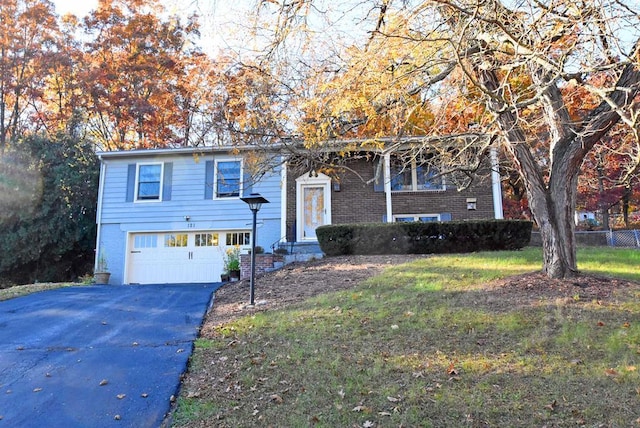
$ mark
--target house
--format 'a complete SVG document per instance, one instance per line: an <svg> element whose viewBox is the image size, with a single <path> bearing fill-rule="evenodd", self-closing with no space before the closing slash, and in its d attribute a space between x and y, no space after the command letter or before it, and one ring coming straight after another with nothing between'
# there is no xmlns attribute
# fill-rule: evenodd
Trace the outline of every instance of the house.
<svg viewBox="0 0 640 428"><path fill-rule="evenodd" d="M320 225L364 222L421 221L441 221L503 217L499 177L496 172L463 191L459 191L434 169L416 161L400 163L395 152L387 150L371 150L368 156L355 156L342 168L331 169L308 166L300 167L273 153L267 157L252 148L235 151L225 147L208 147L104 152L98 154L101 162L100 184L98 197L96 267L103 260L107 262L113 284L180 283L219 282L227 249L238 246L246 253L251 245L252 213L240 198L251 193L259 193L269 201L259 210L256 244L267 250L281 245L292 251L317 243L315 229Z"/></svg>
<svg viewBox="0 0 640 428"><path fill-rule="evenodd" d="M441 175L437 167L426 162L421 162L414 149L406 144L385 144L375 148L368 148L365 152L360 148L353 149L341 166L336 166L339 162L330 159L326 168L320 167L310 170L303 165L293 168L290 161L286 166L286 193L281 199L286 205L283 210L282 227L286 232L287 242L298 244L317 241L315 230L319 226L330 224L412 221L442 221L503 218L501 185L497 165L497 154L492 150L490 158L492 165L486 167L484 176L478 175L472 185L460 191L448 175Z"/></svg>
<svg viewBox="0 0 640 428"><path fill-rule="evenodd" d="M96 266L104 259L111 274L109 282L113 284L188 283L220 282L226 250L234 245L248 251L251 243L252 213L240 198L254 192L263 195L270 203L264 204L258 214L257 245L267 248L281 238L280 224L281 188L280 166L278 161L260 173L260 180L253 179L258 173L253 171L247 156L236 155L228 148L190 148L103 152L98 154L101 162L100 182L98 196Z"/></svg>

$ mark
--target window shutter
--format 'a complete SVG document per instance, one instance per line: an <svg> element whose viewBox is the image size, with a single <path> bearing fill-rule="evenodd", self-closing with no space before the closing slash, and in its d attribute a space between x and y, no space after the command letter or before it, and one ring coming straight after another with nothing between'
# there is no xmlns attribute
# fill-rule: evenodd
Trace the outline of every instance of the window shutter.
<svg viewBox="0 0 640 428"><path fill-rule="evenodd" d="M205 185L204 198L209 200L213 199L214 174L214 161L206 161L205 166Z"/></svg>
<svg viewBox="0 0 640 428"><path fill-rule="evenodd" d="M452 220L452 216L451 213L440 213L440 221L450 221Z"/></svg>
<svg viewBox="0 0 640 428"><path fill-rule="evenodd" d="M383 223L387 223L387 216L385 213L382 217L382 221Z"/></svg>
<svg viewBox="0 0 640 428"><path fill-rule="evenodd" d="M245 195L249 195L252 193L253 189L253 180L251 174L247 173L244 173L243 178L243 194Z"/></svg>
<svg viewBox="0 0 640 428"><path fill-rule="evenodd" d="M163 184L162 201L170 201L172 192L172 180L173 162L164 162L164 169Z"/></svg>
<svg viewBox="0 0 640 428"><path fill-rule="evenodd" d="M376 178L377 173L380 168L381 170L383 165L379 165L384 161L380 161L374 164L374 175L375 179L374 184L374 192L384 192L384 173L379 174Z"/></svg>
<svg viewBox="0 0 640 428"><path fill-rule="evenodd" d="M135 197L135 188L136 168L136 164L129 164L128 167L127 183L126 196L126 202L133 202Z"/></svg>

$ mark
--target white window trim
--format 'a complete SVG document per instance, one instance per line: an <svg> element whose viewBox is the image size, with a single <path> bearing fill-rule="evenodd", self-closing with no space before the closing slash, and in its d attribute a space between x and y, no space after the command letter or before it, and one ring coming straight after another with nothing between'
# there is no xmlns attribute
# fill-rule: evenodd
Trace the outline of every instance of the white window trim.
<svg viewBox="0 0 640 428"><path fill-rule="evenodd" d="M155 203L162 202L163 193L164 177L164 163L160 162L141 162L136 164L136 174L134 192L134 203ZM160 165L161 170L160 177L160 182L158 199L139 199L139 184L140 166L149 166L151 165Z"/></svg>
<svg viewBox="0 0 640 428"><path fill-rule="evenodd" d="M414 159L412 159L410 169L411 167L411 189L391 190L393 193L410 192L442 192L446 190L446 183L443 175L439 178L441 185L439 188L429 189L418 189L417 165L417 161ZM394 168L390 166L390 174L394 172ZM391 182L393 177L394 176L390 175L390 181ZM408 168L408 164L405 168Z"/></svg>
<svg viewBox="0 0 640 428"><path fill-rule="evenodd" d="M213 192L212 192L214 200L237 200L243 195L244 185L243 179L244 175L244 163L242 158L236 157L222 157L214 159L213 184ZM240 162L239 192L238 196L226 196L218 197L218 163L221 162Z"/></svg>
<svg viewBox="0 0 640 428"><path fill-rule="evenodd" d="M440 214L432 213L421 213L419 214L397 214L393 215L393 223L397 222L397 218L400 218L413 217L414 221L420 221L419 218L422 217L434 217L438 220L435 221L441 221L441 217Z"/></svg>

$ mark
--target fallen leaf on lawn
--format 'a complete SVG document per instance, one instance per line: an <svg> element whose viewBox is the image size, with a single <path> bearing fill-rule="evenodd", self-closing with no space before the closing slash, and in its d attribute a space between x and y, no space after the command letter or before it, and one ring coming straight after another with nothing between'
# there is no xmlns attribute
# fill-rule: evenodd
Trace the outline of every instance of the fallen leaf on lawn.
<svg viewBox="0 0 640 428"><path fill-rule="evenodd" d="M108 380L104 379L100 381L99 385L102 386L106 385L108 384Z"/></svg>
<svg viewBox="0 0 640 428"><path fill-rule="evenodd" d="M342 398L346 397L345 396L344 390L342 389L341 389L338 391L338 395Z"/></svg>
<svg viewBox="0 0 640 428"><path fill-rule="evenodd" d="M626 322L623 324L623 328L628 328L630 327L630 323L628 322Z"/></svg>
<svg viewBox="0 0 640 428"><path fill-rule="evenodd" d="M399 329L399 326L396 324L395 324L391 326L391 329L395 330Z"/></svg>
<svg viewBox="0 0 640 428"><path fill-rule="evenodd" d="M600 321L598 321L597 325L600 326L604 326L605 324L604 322Z"/></svg>
<svg viewBox="0 0 640 428"><path fill-rule="evenodd" d="M605 374L609 376L618 376L619 374L615 369L611 368L605 370Z"/></svg>
<svg viewBox="0 0 640 428"><path fill-rule="evenodd" d="M637 370L636 366L627 366L626 369L627 371L632 372Z"/></svg>
<svg viewBox="0 0 640 428"><path fill-rule="evenodd" d="M453 361L449 366L447 372L450 376L453 376L458 375L458 371L456 370Z"/></svg>
<svg viewBox="0 0 640 428"><path fill-rule="evenodd" d="M198 392L190 392L187 394L187 398L196 398L200 396L200 393Z"/></svg>
<svg viewBox="0 0 640 428"><path fill-rule="evenodd" d="M119 394L116 396L118 399L122 399L126 397L126 394Z"/></svg>
<svg viewBox="0 0 640 428"><path fill-rule="evenodd" d="M359 405L352 409L352 411L359 412L363 412L368 410L369 409L365 406Z"/></svg>
<svg viewBox="0 0 640 428"><path fill-rule="evenodd" d="M378 415L383 416L392 416L392 414L388 412L384 412L385 411L381 412L378 412Z"/></svg>
<svg viewBox="0 0 640 428"><path fill-rule="evenodd" d="M371 428L375 426L374 422L368 420L363 423L363 428Z"/></svg>
<svg viewBox="0 0 640 428"><path fill-rule="evenodd" d="M257 415L259 412L259 410L255 409L252 414L253 414L253 416Z"/></svg>
<svg viewBox="0 0 640 428"><path fill-rule="evenodd" d="M42 391L43 388L36 388L32 391L34 392L38 392Z"/></svg>
<svg viewBox="0 0 640 428"><path fill-rule="evenodd" d="M388 401L396 403L395 402L401 401L400 400L400 399L395 397L389 396L387 398Z"/></svg>
<svg viewBox="0 0 640 428"><path fill-rule="evenodd" d="M550 410L553 411L554 411L557 406L557 402L555 399L553 402L545 406L545 408Z"/></svg>
<svg viewBox="0 0 640 428"><path fill-rule="evenodd" d="M271 395L270 399L275 402L279 404L283 402L283 401L282 397L277 394L272 394L274 395Z"/></svg>

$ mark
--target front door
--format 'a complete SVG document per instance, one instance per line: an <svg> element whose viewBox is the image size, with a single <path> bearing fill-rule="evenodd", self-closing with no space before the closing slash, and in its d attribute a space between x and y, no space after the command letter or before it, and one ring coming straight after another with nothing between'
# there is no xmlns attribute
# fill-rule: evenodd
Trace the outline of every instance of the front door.
<svg viewBox="0 0 640 428"><path fill-rule="evenodd" d="M316 228L331 223L330 216L330 178L323 174L312 175L306 174L297 179L297 237L298 241L317 241Z"/></svg>
<svg viewBox="0 0 640 428"><path fill-rule="evenodd" d="M302 216L303 236L303 240L317 240L315 230L316 228L325 224L324 186L304 186L302 187L304 202Z"/></svg>

